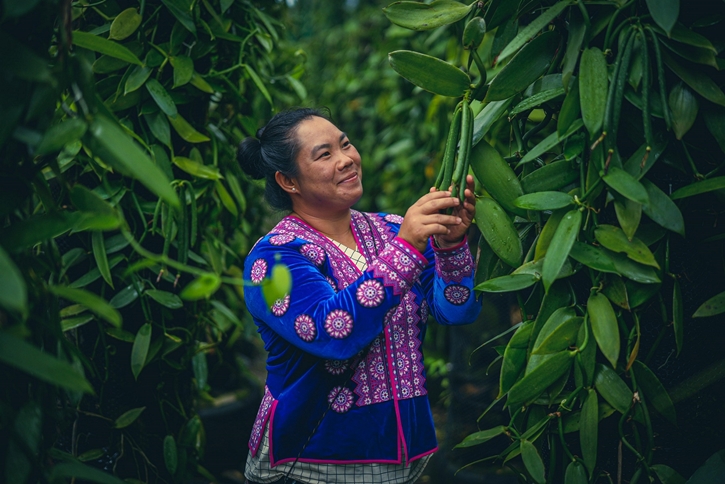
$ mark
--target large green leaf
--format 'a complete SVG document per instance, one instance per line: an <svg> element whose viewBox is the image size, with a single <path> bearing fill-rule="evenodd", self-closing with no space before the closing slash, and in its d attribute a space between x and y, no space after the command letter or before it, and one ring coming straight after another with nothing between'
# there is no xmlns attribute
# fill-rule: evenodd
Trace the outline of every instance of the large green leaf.
<svg viewBox="0 0 725 484"><path fill-rule="evenodd" d="M570 195L566 193L555 191L544 191L540 192L527 194L520 196L514 200L514 205L520 208L539 211L560 209L568 206L574 203L574 198Z"/></svg>
<svg viewBox="0 0 725 484"><path fill-rule="evenodd" d="M606 174L602 173L602 178L607 185L625 197L640 204L645 205L649 203L647 191L642 184L626 171L620 168L610 166Z"/></svg>
<svg viewBox="0 0 725 484"><path fill-rule="evenodd" d="M575 354L573 351L564 351L551 355L547 355L548 358L517 382L509 391L506 406L514 408L534 400L565 373L569 370Z"/></svg>
<svg viewBox="0 0 725 484"><path fill-rule="evenodd" d="M674 200L688 197L708 192L725 188L725 176L719 176L696 182L681 188L672 193L671 198Z"/></svg>
<svg viewBox="0 0 725 484"><path fill-rule="evenodd" d="M142 18L136 8L131 7L119 13L111 24L110 28L109 39L117 40L121 40L125 39L134 33L141 24Z"/></svg>
<svg viewBox="0 0 725 484"><path fill-rule="evenodd" d="M496 149L485 140L481 140L470 152L470 166L476 178L496 201L504 208L510 212L515 213L521 216L526 216L526 211L519 208L515 205L514 200L524 194L521 185L515 173Z"/></svg>
<svg viewBox="0 0 725 484"><path fill-rule="evenodd" d="M582 214L577 208L570 211L563 217L554 234L544 260L542 272L542 279L547 292L558 275L569 254L571 248L579 233L582 219Z"/></svg>
<svg viewBox="0 0 725 484"><path fill-rule="evenodd" d="M631 259L637 262L654 267L659 269L659 266L652 253L646 245L642 241L635 237L630 241L621 229L614 226L601 224L595 230L595 236L598 242L604 247L615 252L620 252L624 253Z"/></svg>
<svg viewBox="0 0 725 484"><path fill-rule="evenodd" d="M172 160L174 164L186 172L196 177L205 179L216 180L223 178L219 170L216 166L201 164L189 158L178 156L174 156Z"/></svg>
<svg viewBox="0 0 725 484"><path fill-rule="evenodd" d="M119 59L132 64L143 65L136 55L123 45L90 33L79 31L73 31L72 35L73 43L78 46L84 48L106 55Z"/></svg>
<svg viewBox="0 0 725 484"><path fill-rule="evenodd" d="M49 154L61 150L66 144L80 139L85 133L87 129L87 124L82 118L72 118L55 125L54 125L45 132L41 141L35 150L35 154L39 156Z"/></svg>
<svg viewBox="0 0 725 484"><path fill-rule="evenodd" d="M119 312L114 308L104 299L97 295L82 289L68 287L66 286L55 285L47 287L50 292L69 301L81 304L86 307L99 317L105 320L114 326L119 327L122 325L122 318Z"/></svg>
<svg viewBox="0 0 725 484"><path fill-rule="evenodd" d="M496 427L486 430L476 432L467 436L461 443L457 444L454 448L463 448L478 445L486 442L502 434L506 431L506 427L501 425Z"/></svg>
<svg viewBox="0 0 725 484"><path fill-rule="evenodd" d="M544 154L550 151L572 135L583 126L583 121L579 119L574 121L569 127L567 132L561 136L555 131L545 138L522 157L517 166L523 165L532 161Z"/></svg>
<svg viewBox="0 0 725 484"><path fill-rule="evenodd" d="M722 292L712 297L700 305L692 317L708 317L720 314L725 312L725 292Z"/></svg>
<svg viewBox="0 0 725 484"><path fill-rule="evenodd" d="M722 479L722 476L725 475L725 448L713 454L700 468L699 467L686 483L688 484L708 484L717 482Z"/></svg>
<svg viewBox="0 0 725 484"><path fill-rule="evenodd" d="M521 241L511 219L496 201L488 197L482 197L477 200L476 205L477 214L476 219L477 226L495 254L504 262L513 267L519 267L523 254L523 250Z"/></svg>
<svg viewBox="0 0 725 484"><path fill-rule="evenodd" d="M680 0L646 0L647 6L654 21L669 35L678 19L680 6Z"/></svg>
<svg viewBox="0 0 725 484"><path fill-rule="evenodd" d="M196 25L191 15L191 4L185 0L162 0L162 2L167 8L176 18L183 27L196 36Z"/></svg>
<svg viewBox="0 0 725 484"><path fill-rule="evenodd" d="M725 106L725 94L712 78L698 70L683 66L676 61L663 49L662 57L667 66L679 77L696 92L708 100L718 105Z"/></svg>
<svg viewBox="0 0 725 484"><path fill-rule="evenodd" d="M97 115L91 124L89 129L92 139L92 144L98 155L107 163L120 171L137 179L150 190L174 207L180 207L180 202L175 191L171 188L170 181L163 172L147 155L116 123L102 115Z"/></svg>
<svg viewBox="0 0 725 484"><path fill-rule="evenodd" d="M408 29L419 31L429 30L456 22L462 19L476 6L475 2L467 5L451 0L437 0L428 4L420 2L404 1L395 2L383 8L383 12L390 21L395 24Z"/></svg>
<svg viewBox="0 0 725 484"><path fill-rule="evenodd" d="M33 246L38 243L57 236L67 232L75 227L82 217L81 212L73 212L63 211L61 212L51 212L32 216L22 221L3 228L3 230L0 234L0 242L4 247L12 252L16 252Z"/></svg>
<svg viewBox="0 0 725 484"><path fill-rule="evenodd" d="M160 82L153 78L152 78L145 82L146 88L151 95L151 96L162 111L168 116L173 117L177 115L178 111L176 105L171 97L164 87L162 86Z"/></svg>
<svg viewBox="0 0 725 484"><path fill-rule="evenodd" d="M186 141L193 143L199 143L209 141L210 138L199 132L180 115L182 114L178 114L175 116L168 116L168 120L174 128L177 133Z"/></svg>
<svg viewBox="0 0 725 484"><path fill-rule="evenodd" d="M599 348L615 369L620 351L620 341L619 328L616 316L608 298L600 293L596 293L589 296L587 304L587 311L591 324L593 333Z"/></svg>
<svg viewBox="0 0 725 484"><path fill-rule="evenodd" d="M521 456L527 471L531 476L534 482L538 484L545 484L546 480L545 473L545 468L542 459L533 443L525 439L521 441Z"/></svg>
<svg viewBox="0 0 725 484"><path fill-rule="evenodd" d="M52 385L57 385L74 391L94 394L93 388L83 375L67 362L59 359L29 343L12 335L5 331L0 331L0 361L10 366L18 369Z"/></svg>
<svg viewBox="0 0 725 484"><path fill-rule="evenodd" d="M4 249L0 245L0 306L19 312L26 315L28 310L27 297L27 287L21 272Z"/></svg>
<svg viewBox="0 0 725 484"><path fill-rule="evenodd" d="M215 273L205 273L192 281L181 291L180 295L181 299L188 300L197 300L210 297L221 285L221 279Z"/></svg>
<svg viewBox="0 0 725 484"><path fill-rule="evenodd" d="M495 293L509 292L524 289L533 285L539 280L539 277L533 274L511 274L490 279L478 285L474 289L477 291Z"/></svg>
<svg viewBox="0 0 725 484"><path fill-rule="evenodd" d="M685 224L683 216L676 204L661 190L653 183L647 179L643 179L642 183L647 191L649 200L649 203L643 206L644 213L659 225L667 229L685 236Z"/></svg>
<svg viewBox="0 0 725 484"><path fill-rule="evenodd" d="M515 53L527 42L566 8L566 7L572 3L568 0L562 0L544 12L520 31L516 36L503 50L499 55L497 62L501 62Z"/></svg>
<svg viewBox="0 0 725 484"><path fill-rule="evenodd" d="M668 466L660 464L656 464L649 467L655 472L662 484L685 484L686 480L678 473L673 469Z"/></svg>
<svg viewBox="0 0 725 484"><path fill-rule="evenodd" d="M531 173L523 177L520 182L524 193L532 193L544 191L558 190L578 180L579 176L577 170L573 169L572 163L565 160L550 163L535 170Z"/></svg>
<svg viewBox="0 0 725 484"><path fill-rule="evenodd" d="M135 337L131 353L131 369L135 379L137 379L146 362L152 334L152 325L149 323L145 323L138 331Z"/></svg>
<svg viewBox="0 0 725 484"><path fill-rule="evenodd" d="M551 63L559 45L559 35L554 32L545 32L537 37L524 47L496 76L491 82L485 98L486 102L503 100L523 91L532 83L546 72Z"/></svg>
<svg viewBox="0 0 725 484"><path fill-rule="evenodd" d="M393 69L404 78L423 89L436 94L452 97L461 97L466 90L470 89L470 79L468 75L451 64L434 57L408 50L399 50L389 53L389 61Z"/></svg>
<svg viewBox="0 0 725 484"><path fill-rule="evenodd" d="M644 395L646 402L652 406L657 412L663 416L674 425L677 425L676 411L670 396L658 378L644 363L639 360L634 360L632 367L637 379L637 383Z"/></svg>
<svg viewBox="0 0 725 484"><path fill-rule="evenodd" d="M140 407L131 409L125 412L115 420L114 424L114 428L121 429L119 428L124 428L132 424L139 417L146 407Z"/></svg>
<svg viewBox="0 0 725 484"><path fill-rule="evenodd" d="M597 459L598 439L599 415L598 395L595 389L588 389L586 398L582 406L580 421L580 440L583 460L590 474L593 474Z"/></svg>
<svg viewBox="0 0 725 484"><path fill-rule="evenodd" d="M573 245L570 251L570 256L577 261L589 267L598 271L612 273L617 273L617 269L611 259L602 249L585 243L576 241Z"/></svg>
<svg viewBox="0 0 725 484"><path fill-rule="evenodd" d="M684 83L680 82L674 86L670 92L668 102L672 113L673 129L676 138L679 140L688 132L694 123L698 113L699 107L699 103L697 97Z"/></svg>
<svg viewBox="0 0 725 484"><path fill-rule="evenodd" d="M633 403L633 392L616 372L612 368L602 364L597 364L594 385L599 394L613 407L621 413L625 413Z"/></svg>
<svg viewBox="0 0 725 484"><path fill-rule="evenodd" d="M582 116L584 123L592 137L598 137L604 118L608 88L607 66L604 54L595 46L582 52L579 74L579 92Z"/></svg>

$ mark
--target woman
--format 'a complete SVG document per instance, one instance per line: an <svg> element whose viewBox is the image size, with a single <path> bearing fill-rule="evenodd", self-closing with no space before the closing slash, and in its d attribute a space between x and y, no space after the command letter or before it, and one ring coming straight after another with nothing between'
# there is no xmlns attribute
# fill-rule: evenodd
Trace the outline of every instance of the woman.
<svg viewBox="0 0 725 484"><path fill-rule="evenodd" d="M245 262L245 278L254 283L245 288L245 300L268 350L266 391L249 442L250 450L244 475L252 482L287 482L322 483L345 482L404 483L416 481L437 446L425 384L422 347L429 311L441 324L466 324L474 321L480 308L473 295L473 261L464 235L474 216L473 177L468 177L464 204L447 192L431 190L410 207L405 216L363 213L351 209L363 193L360 155L345 134L319 112L308 108L278 113L256 135L241 142L238 157L243 169L255 179L266 178L265 197L274 209L291 211L283 220L254 246ZM260 284L278 262L288 266L293 285L288 295L267 306Z"/></svg>

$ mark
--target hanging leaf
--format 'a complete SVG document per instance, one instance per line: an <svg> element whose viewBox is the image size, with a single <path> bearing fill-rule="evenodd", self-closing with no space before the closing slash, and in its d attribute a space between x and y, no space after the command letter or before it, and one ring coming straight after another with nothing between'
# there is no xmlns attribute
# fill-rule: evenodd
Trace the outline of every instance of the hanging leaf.
<svg viewBox="0 0 725 484"><path fill-rule="evenodd" d="M672 112L672 127L676 137L679 141L688 132L694 123L698 113L699 107L699 103L697 98L691 90L683 83L679 82L671 90L669 96L669 106Z"/></svg>
<svg viewBox="0 0 725 484"><path fill-rule="evenodd" d="M614 274L607 277L605 284L601 292L614 304L627 310L631 309L625 283L620 276Z"/></svg>
<svg viewBox="0 0 725 484"><path fill-rule="evenodd" d="M680 0L646 0L647 6L653 19L667 34L669 36L679 16Z"/></svg>
<svg viewBox="0 0 725 484"><path fill-rule="evenodd" d="M146 407L139 407L127 411L117 418L114 423L114 428L118 429L126 427L130 425L139 417Z"/></svg>
<svg viewBox="0 0 725 484"><path fill-rule="evenodd" d="M685 484L686 482L685 478L684 478L673 469L665 465L659 464L650 466L650 469L653 470L661 482L663 484Z"/></svg>
<svg viewBox="0 0 725 484"><path fill-rule="evenodd" d="M596 293L589 296L587 304L587 312L591 322L592 330L599 348L615 369L616 369L620 351L620 340L619 329L616 316L609 300L602 293Z"/></svg>
<svg viewBox="0 0 725 484"><path fill-rule="evenodd" d="M553 162L545 165L535 170L522 178L520 183L524 193L532 193L546 191L558 190L578 180L579 175L570 162L565 160Z"/></svg>
<svg viewBox="0 0 725 484"><path fill-rule="evenodd" d="M593 389L588 389L586 399L582 406L580 421L580 440L583 460L590 475L593 474L596 465L598 444L599 409L597 392Z"/></svg>
<svg viewBox="0 0 725 484"><path fill-rule="evenodd" d="M488 132L496 121L500 119L506 111L513 100L510 98L504 100L487 103L480 113L475 117L474 122L472 145L476 146Z"/></svg>
<svg viewBox="0 0 725 484"><path fill-rule="evenodd" d="M490 279L474 287L475 291L495 293L511 292L527 288L535 284L540 279L536 275L530 274L509 274L511 275L502 276Z"/></svg>
<svg viewBox="0 0 725 484"><path fill-rule="evenodd" d="M504 351L500 374L498 399L506 394L519 378L525 367L529 341L534 325L533 323L527 323L520 326L509 341Z"/></svg>
<svg viewBox="0 0 725 484"><path fill-rule="evenodd" d="M553 355L546 355L549 357L520 380L509 390L506 406L514 408L534 400L569 370L575 352L571 351L564 351Z"/></svg>
<svg viewBox="0 0 725 484"><path fill-rule="evenodd" d="M119 13L111 24L110 31L108 39L117 40L124 40L135 32L141 24L142 20L141 16L133 6Z"/></svg>
<svg viewBox="0 0 725 484"><path fill-rule="evenodd" d="M217 180L223 178L216 166L202 164L188 158L179 156L174 156L172 160L173 164L177 166L186 172L198 178L213 180Z"/></svg>
<svg viewBox="0 0 725 484"><path fill-rule="evenodd" d="M419 2L405 1L401 1L395 2L383 8L383 13L392 23L411 30L420 31L429 30L456 22L464 18L476 5L474 2L469 5L465 5L456 1L448 0L437 0L427 4Z"/></svg>
<svg viewBox="0 0 725 484"><path fill-rule="evenodd" d="M664 50L662 52L662 58L668 67L681 79L696 92L708 100L721 106L725 106L725 94L719 86L708 76L698 70L685 68L677 62Z"/></svg>
<svg viewBox="0 0 725 484"><path fill-rule="evenodd" d="M651 405L656 411L674 425L677 425L676 411L670 396L660 381L652 371L641 361L635 360L632 367L635 373L638 385L643 391L647 403Z"/></svg>
<svg viewBox="0 0 725 484"><path fill-rule="evenodd" d="M693 315L692 317L707 317L716 315L725 312L725 291L714 296L706 301L702 304L700 306Z"/></svg>
<svg viewBox="0 0 725 484"><path fill-rule="evenodd" d="M587 472L584 466L578 461L573 461L567 466L565 474L564 484L588 484Z"/></svg>
<svg viewBox="0 0 725 484"><path fill-rule="evenodd" d="M168 116L174 118L178 113L176 105L171 97L161 83L155 79L151 78L145 83L145 87L161 110Z"/></svg>
<svg viewBox="0 0 725 484"><path fill-rule="evenodd" d="M560 109L557 121L557 133L561 136L568 132L570 127L573 122L582 117L581 110L579 80L575 79L571 82L569 90Z"/></svg>
<svg viewBox="0 0 725 484"><path fill-rule="evenodd" d="M80 289L57 285L48 286L48 290L52 293L69 301L84 305L92 312L101 318L105 320L114 326L120 327L122 323L122 319L120 313L115 309L104 299L90 292Z"/></svg>
<svg viewBox="0 0 725 484"><path fill-rule="evenodd" d="M183 27L196 36L196 25L194 20L191 15L191 5L188 4L186 0L162 0L162 2Z"/></svg>
<svg viewBox="0 0 725 484"><path fill-rule="evenodd" d="M612 261L606 253L599 248L582 242L575 241L570 251L570 256L574 259L590 268L603 272L613 273L617 274L617 270Z"/></svg>
<svg viewBox="0 0 725 484"><path fill-rule="evenodd" d="M521 442L521 455L526 469L537 484L546 484L545 470L543 462L536 448L533 443L524 439Z"/></svg>
<svg viewBox="0 0 725 484"><path fill-rule="evenodd" d="M582 118L587 129L592 137L597 137L602 126L607 98L608 87L607 65L603 52L596 47L592 47L582 52L579 75L579 90Z"/></svg>
<svg viewBox="0 0 725 484"><path fill-rule="evenodd" d="M210 297L221 285L221 280L218 275L211 273L205 273L192 281L181 291L179 297L184 300L197 300Z"/></svg>
<svg viewBox="0 0 725 484"><path fill-rule="evenodd" d="M563 217L556 230L552 238L550 246L547 251L542 270L542 277L544 285L546 291L548 291L551 285L556 278L568 256L571 248L579 233L582 219L582 214L577 208L570 211Z"/></svg>
<svg viewBox="0 0 725 484"><path fill-rule="evenodd" d="M127 306L137 299L139 294L134 284L131 284L120 290L108 303L113 307L119 309Z"/></svg>
<svg viewBox="0 0 725 484"><path fill-rule="evenodd" d="M174 69L173 78L173 89L184 85L190 82L194 73L194 66L193 61L190 57L181 55L182 56L176 56L170 57L170 61Z"/></svg>
<svg viewBox="0 0 725 484"><path fill-rule="evenodd" d="M176 443L172 435L168 435L164 438L163 445L163 451L164 461L166 468L172 475L176 473L178 461L178 456Z"/></svg>
<svg viewBox="0 0 725 484"><path fill-rule="evenodd" d="M197 389L201 391L205 389L207 382L208 372L208 368L207 364L206 355L203 351L198 351L192 358L192 367L196 384Z"/></svg>
<svg viewBox="0 0 725 484"><path fill-rule="evenodd" d="M523 91L532 83L546 72L551 63L559 45L559 35L554 32L546 32L537 37L524 47L496 76L491 82L485 98L485 102L504 100Z"/></svg>
<svg viewBox="0 0 725 484"><path fill-rule="evenodd" d="M0 306L16 311L24 315L28 313L27 294L27 286L21 272L1 245L0 248Z"/></svg>
<svg viewBox="0 0 725 484"><path fill-rule="evenodd" d="M580 328L583 321L583 317L570 317L562 322L551 331L547 331L547 327L542 330L533 349L532 354L541 355L555 353L563 350L575 345ZM548 333L543 337L541 335Z"/></svg>
<svg viewBox="0 0 725 484"><path fill-rule="evenodd" d="M598 242L604 247L615 252L623 252L631 259L637 262L654 267L659 269L659 266L650 250L642 241L635 237L630 241L621 229L614 226L601 224L595 230L595 236Z"/></svg>
<svg viewBox="0 0 725 484"><path fill-rule="evenodd" d="M568 0L564 0L559 2L544 12L520 31L516 36L504 49L498 56L497 62L501 62L516 52L550 22L562 12L565 8L572 3Z"/></svg>
<svg viewBox="0 0 725 484"><path fill-rule="evenodd" d="M470 87L471 81L468 75L454 66L437 58L416 52L405 50L400 50L389 53L389 61L393 69L400 75L417 86L427 91L444 96L455 97L461 97Z"/></svg>
<svg viewBox="0 0 725 484"><path fill-rule="evenodd" d="M696 182L681 188L671 194L670 198L674 200L688 197L720 189L725 188L725 176L719 176Z"/></svg>
<svg viewBox="0 0 725 484"><path fill-rule="evenodd" d="M512 267L519 267L523 254L523 250L521 241L511 219L496 201L487 197L481 197L476 202L476 210L478 215L476 219L477 226L493 251L501 260Z"/></svg>
<svg viewBox="0 0 725 484"><path fill-rule="evenodd" d="M149 323L144 323L138 331L134 340L131 352L131 369L135 379L137 379L146 362L150 344L152 332L152 325Z"/></svg>
<svg viewBox="0 0 725 484"><path fill-rule="evenodd" d="M136 55L126 47L111 40L106 39L93 34L76 30L72 32L73 43L78 46L93 51L119 59L132 64L143 65Z"/></svg>
<svg viewBox="0 0 725 484"><path fill-rule="evenodd" d="M67 144L80 139L85 133L87 129L87 123L82 118L72 118L51 126L45 133L41 141L35 149L35 154L38 156L53 153L62 149Z"/></svg>
<svg viewBox="0 0 725 484"><path fill-rule="evenodd" d="M510 111L509 116L513 116L520 113L537 107L546 102L554 100L565 95L564 87L559 87L561 88L552 89L540 92L523 100Z"/></svg>
<svg viewBox="0 0 725 484"><path fill-rule="evenodd" d="M514 200L514 205L522 209L542 211L547 210L553 210L563 208L573 204L575 199L570 195L566 193L555 191L543 191L541 192L528 194L520 196Z"/></svg>
<svg viewBox="0 0 725 484"><path fill-rule="evenodd" d="M522 216L526 216L526 211L517 207L514 202L517 197L523 195L522 187L515 173L497 150L486 141L482 140L473 147L470 154L470 165L476 179L484 187L491 197L499 203L504 209Z"/></svg>
<svg viewBox="0 0 725 484"><path fill-rule="evenodd" d="M621 413L625 413L633 403L633 393L630 389L617 373L611 368L602 364L597 364L597 368L595 376L594 385L599 394L614 408Z"/></svg>
<svg viewBox="0 0 725 484"><path fill-rule="evenodd" d="M254 83L271 106L274 106L274 104L268 90L259 76L253 68L248 64L244 65L246 71Z"/></svg>
<svg viewBox="0 0 725 484"><path fill-rule="evenodd" d="M618 273L638 283L647 284L656 284L661 282L655 270L651 267L635 262L624 254L611 251L604 249L605 253L612 261Z"/></svg>
<svg viewBox="0 0 725 484"><path fill-rule="evenodd" d="M653 183L647 179L643 179L642 183L648 193L649 203L642 207L645 214L662 227L685 236L685 228L683 215L675 203L661 190Z"/></svg>
<svg viewBox="0 0 725 484"><path fill-rule="evenodd" d="M582 120L575 120L570 126L568 131L563 136L559 136L556 131L552 133L539 143L522 157L517 166L521 166L534 160L544 154L550 151L572 135L583 126Z"/></svg>
<svg viewBox="0 0 725 484"><path fill-rule="evenodd" d="M93 388L83 375L67 362L59 359L29 343L10 334L6 331L0 331L0 362L29 374L42 381L68 389L72 391L94 394Z"/></svg>
<svg viewBox="0 0 725 484"><path fill-rule="evenodd" d="M600 173L605 183L620 194L629 199L640 204L645 205L649 203L647 192L641 183L624 170L611 165L607 173Z"/></svg>
<svg viewBox="0 0 725 484"><path fill-rule="evenodd" d="M490 429L476 432L467 436L464 440L455 446L453 448L466 448L484 443L506 432L506 427L502 425Z"/></svg>
<svg viewBox="0 0 725 484"><path fill-rule="evenodd" d="M168 308L173 309L178 309L183 307L183 303L180 298L176 295L172 293L165 291L152 289L144 292L144 294L150 297L157 302L162 305Z"/></svg>
<svg viewBox="0 0 725 484"><path fill-rule="evenodd" d="M179 114L175 116L168 116L169 121L181 138L188 142L195 143L205 142L211 140L206 136L199 132L194 128Z"/></svg>

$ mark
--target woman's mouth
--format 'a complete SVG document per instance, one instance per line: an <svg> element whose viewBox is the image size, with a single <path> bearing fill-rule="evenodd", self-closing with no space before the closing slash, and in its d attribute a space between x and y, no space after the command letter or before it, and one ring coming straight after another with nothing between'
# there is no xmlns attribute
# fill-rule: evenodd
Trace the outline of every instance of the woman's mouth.
<svg viewBox="0 0 725 484"><path fill-rule="evenodd" d="M346 183L354 181L358 179L358 174L355 172L339 182L339 184Z"/></svg>

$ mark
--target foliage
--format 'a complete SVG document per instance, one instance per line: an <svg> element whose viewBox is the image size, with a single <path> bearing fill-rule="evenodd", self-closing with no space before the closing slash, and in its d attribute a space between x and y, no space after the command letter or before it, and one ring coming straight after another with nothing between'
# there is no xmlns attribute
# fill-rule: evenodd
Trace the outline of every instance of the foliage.
<svg viewBox="0 0 725 484"><path fill-rule="evenodd" d="M183 482L205 471L199 464L204 448L204 428L194 409L212 398L209 381L216 366L233 366L220 350L244 335L246 316L241 299L241 261L268 217L261 205L247 202L260 198L260 188L244 179L234 157L237 141L256 132L258 119L268 118L273 110L304 97L302 58L283 45L284 32L278 20L285 8L271 1L187 0L79 2L50 0L4 1L0 36L5 46L0 55L0 268L0 360L5 381L0 395L0 444L4 482L65 482L75 477L94 482L118 483L117 476L139 482Z"/></svg>
<svg viewBox="0 0 725 484"><path fill-rule="evenodd" d="M406 2L392 3L384 12L393 23L417 31L451 24L459 33L470 20L480 15L488 29L481 46L467 54L468 41L459 42L459 57L447 65L436 52L391 54L391 67L413 83L438 95L463 97L475 114L471 168L478 181L477 223L480 233L477 291L485 293L511 292L517 297L522 318L502 353L498 398L509 412L509 424L474 433L459 445L467 448L506 434L509 446L485 460L499 460L514 469L523 482L603 482L623 469L628 482L651 480L669 468L657 462L654 423L677 422L673 401L649 364L666 334L672 335L678 355L682 348L686 320L722 313L722 294L699 294L701 309L684 311L680 265L670 254L703 239L719 244L711 250L720 253L722 237L702 225L702 213L721 210L722 158L725 147L725 103L721 27L725 6L696 1L681 8L679 0L655 1L550 2L546 1L512 2L494 1L469 3L438 1L424 7ZM625 456L609 460L598 444L616 434ZM659 328L660 336L645 349L642 336L643 328ZM476 82L466 87L461 80L462 73Z"/></svg>

